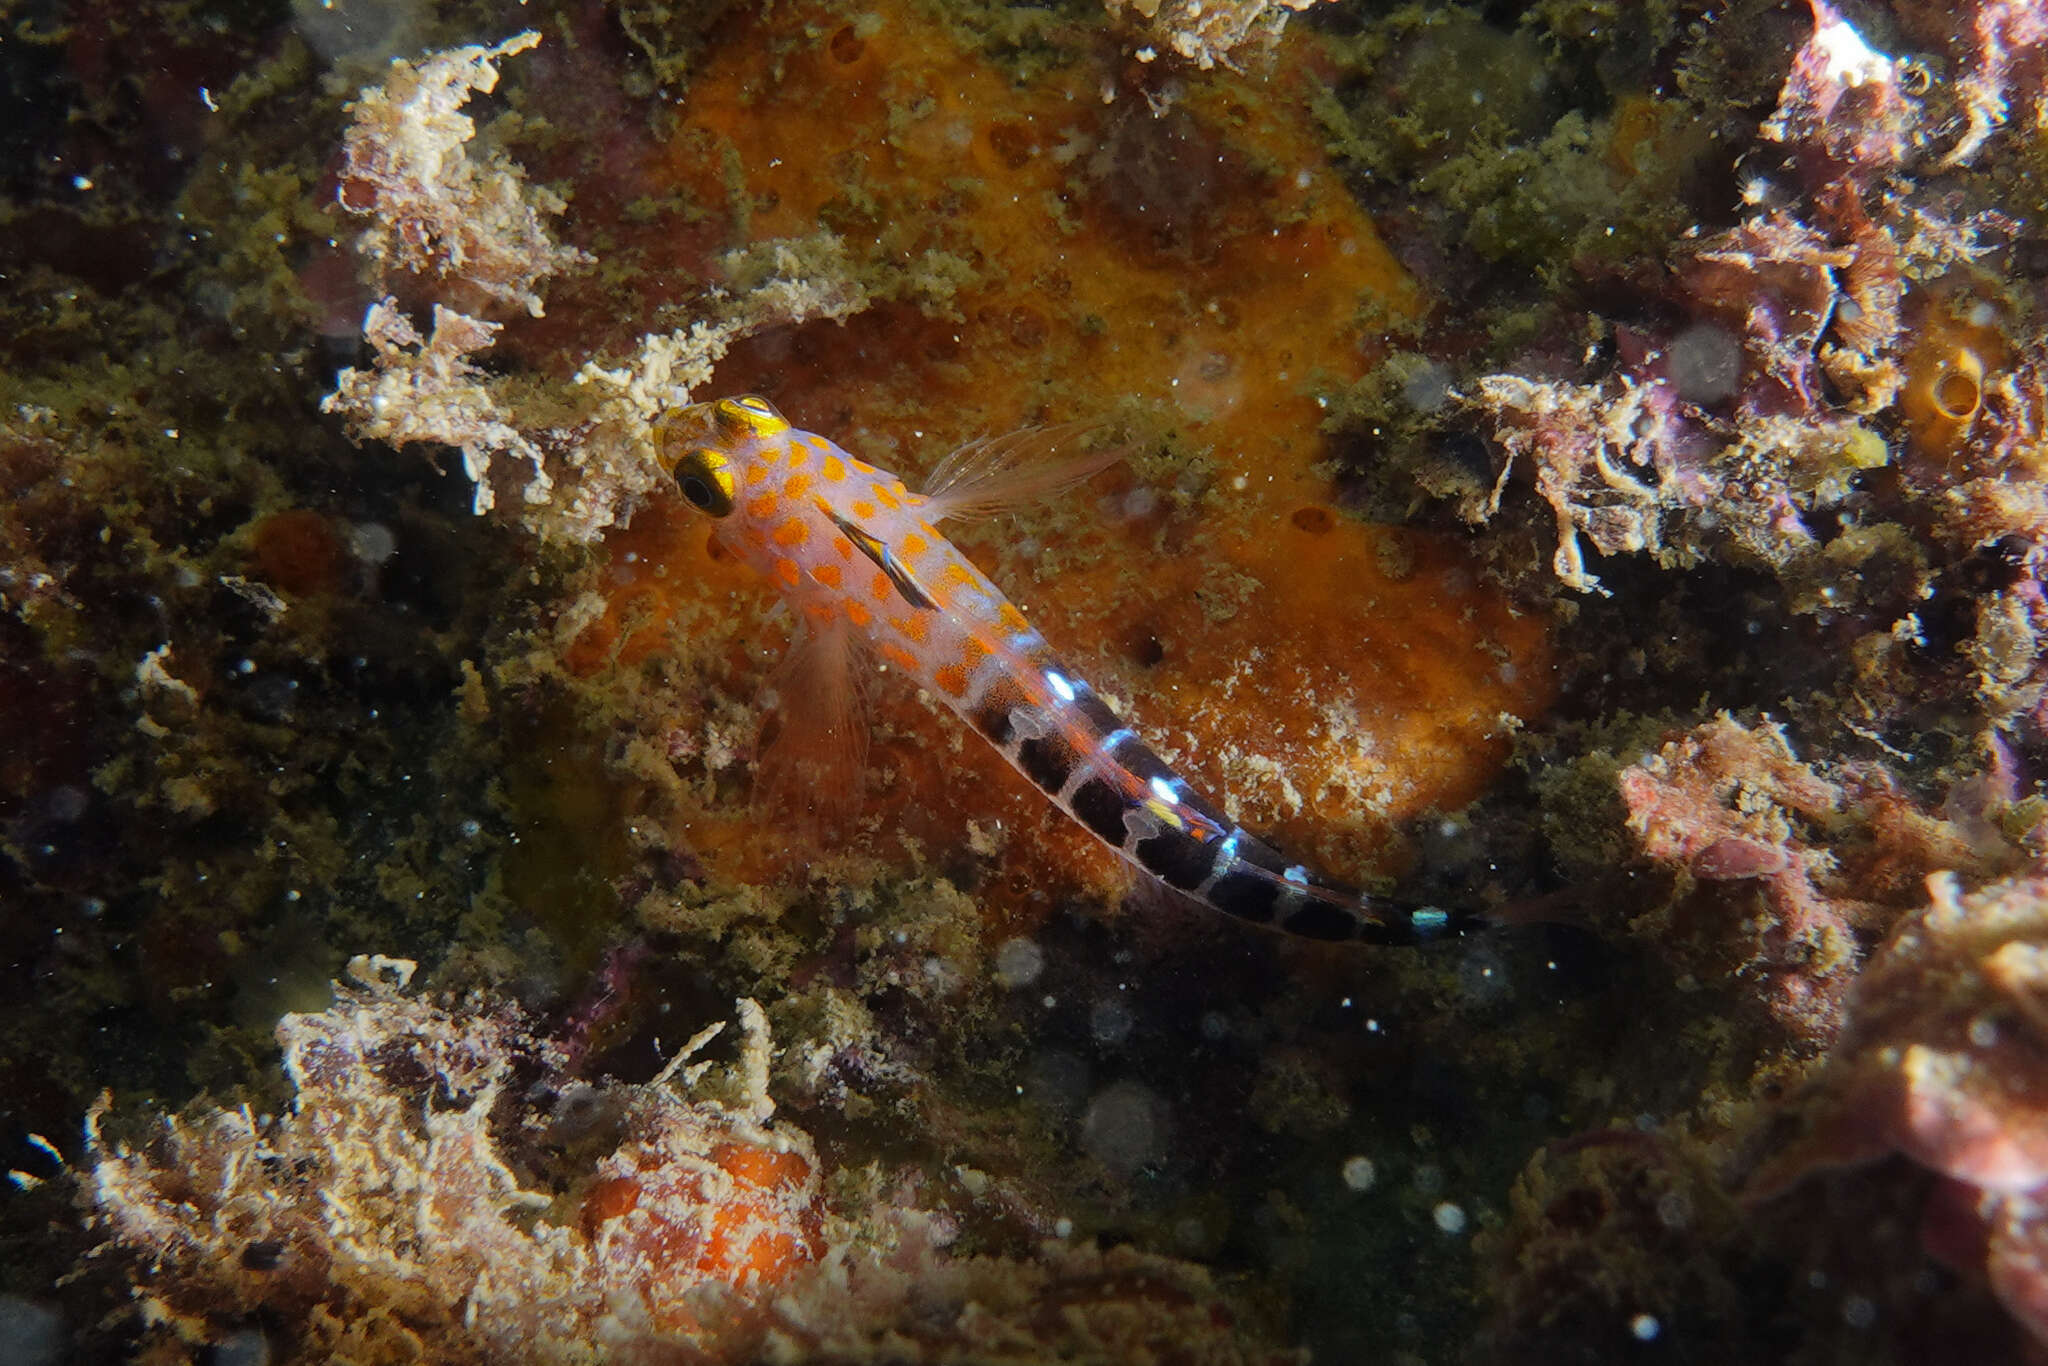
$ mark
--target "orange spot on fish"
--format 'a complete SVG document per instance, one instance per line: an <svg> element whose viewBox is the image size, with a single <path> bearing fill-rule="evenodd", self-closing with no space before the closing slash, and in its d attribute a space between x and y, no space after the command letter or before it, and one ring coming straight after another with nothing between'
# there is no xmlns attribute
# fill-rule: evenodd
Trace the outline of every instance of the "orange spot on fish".
<svg viewBox="0 0 2048 1366"><path fill-rule="evenodd" d="M785 496L793 499L801 497L809 487L811 482L810 476L800 472L791 475L784 484L783 491Z"/></svg>
<svg viewBox="0 0 2048 1366"><path fill-rule="evenodd" d="M961 643L962 666L971 672L991 653L989 646L979 636L968 635Z"/></svg>
<svg viewBox="0 0 2048 1366"><path fill-rule="evenodd" d="M885 573L877 572L870 581L869 590L870 595L878 601L887 601L894 591L894 586L892 581Z"/></svg>
<svg viewBox="0 0 2048 1366"><path fill-rule="evenodd" d="M777 525L772 538L777 545L787 549L793 549L804 544L809 536L809 528L801 518L791 517Z"/></svg>
<svg viewBox="0 0 2048 1366"><path fill-rule="evenodd" d="M898 547L900 555L907 557L919 556L929 549L930 543L925 537L913 533L903 537Z"/></svg>
<svg viewBox="0 0 2048 1366"><path fill-rule="evenodd" d="M967 670L957 665L946 665L935 671L934 680L939 689L948 695L957 698L964 696L968 688L969 676Z"/></svg>
<svg viewBox="0 0 2048 1366"><path fill-rule="evenodd" d="M876 508L873 503L865 500L858 500L853 505L853 509L857 517L863 520L872 520L876 514Z"/></svg>
<svg viewBox="0 0 2048 1366"><path fill-rule="evenodd" d="M813 621L822 624L829 622L837 615L830 604L814 602L805 605L804 613Z"/></svg>
<svg viewBox="0 0 2048 1366"><path fill-rule="evenodd" d="M774 576L787 587L795 587L800 581L800 571L796 561L785 557L777 559L773 567Z"/></svg>
<svg viewBox="0 0 2048 1366"><path fill-rule="evenodd" d="M762 493L749 499L744 507L748 516L760 520L765 520L774 515L779 500L771 493Z"/></svg>
<svg viewBox="0 0 2048 1366"><path fill-rule="evenodd" d="M842 481L846 476L847 472L845 462L837 456L826 454L822 462L821 473L823 478L828 481L835 482Z"/></svg>
<svg viewBox="0 0 2048 1366"><path fill-rule="evenodd" d="M951 588L961 588L974 586L975 581L973 572L964 565L956 561L947 564L941 576L941 584Z"/></svg>
<svg viewBox="0 0 2048 1366"><path fill-rule="evenodd" d="M916 658L908 651L892 643L884 642L877 646L878 652L891 663L908 672L915 673L917 666Z"/></svg>
<svg viewBox="0 0 2048 1366"><path fill-rule="evenodd" d="M833 549L843 559L851 559L854 552L854 548L850 540L842 534L833 541Z"/></svg>
<svg viewBox="0 0 2048 1366"><path fill-rule="evenodd" d="M1012 603L1004 602L998 610L999 618L1005 626L1014 632L1021 632L1030 629L1029 621Z"/></svg>
<svg viewBox="0 0 2048 1366"><path fill-rule="evenodd" d="M928 623L923 614L913 613L904 616L888 618L889 625L906 637L919 644L925 643L928 638Z"/></svg>
<svg viewBox="0 0 2048 1366"><path fill-rule="evenodd" d="M812 567L811 577L820 584L836 589L842 587L843 575L839 565L827 563Z"/></svg>
<svg viewBox="0 0 2048 1366"><path fill-rule="evenodd" d="M904 492L904 485L898 480L891 487L877 483L872 490L875 500L885 507L893 510L900 508L899 495Z"/></svg>
<svg viewBox="0 0 2048 1366"><path fill-rule="evenodd" d="M862 475L873 475L879 472L877 468L863 461L856 459L852 463L853 470Z"/></svg>
<svg viewBox="0 0 2048 1366"><path fill-rule="evenodd" d="M844 611L849 621L857 627L866 627L872 620L872 613L864 604L855 599L849 599L844 604Z"/></svg>

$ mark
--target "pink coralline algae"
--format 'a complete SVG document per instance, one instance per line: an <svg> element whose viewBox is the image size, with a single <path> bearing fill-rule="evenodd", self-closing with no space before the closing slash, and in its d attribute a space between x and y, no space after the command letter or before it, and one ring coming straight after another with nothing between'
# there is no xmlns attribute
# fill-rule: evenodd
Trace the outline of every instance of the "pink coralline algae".
<svg viewBox="0 0 2048 1366"><path fill-rule="evenodd" d="M1965 1273L1978 1274L2044 1353L2048 1353L2048 881L2037 876L1995 884L1968 896L1952 875L1929 878L1930 904L1906 919L1864 972L1849 998L1849 1024L1807 1093L1795 1100L1803 1131L1758 1172L1749 1186L1753 1200L1770 1200L1819 1170L1864 1164L1896 1152L1939 1177L1921 1212L1922 1239L1929 1252Z"/></svg>
<svg viewBox="0 0 2048 1366"><path fill-rule="evenodd" d="M1874 939L1917 900L1919 881L1934 869L1951 868L1987 873L2016 866L2025 856L1988 822L1954 821L1922 811L1877 767L1848 765L1830 779L1796 758L1780 726L1743 726L1724 716L1695 727L1623 771L1617 780L1630 825L1645 857L1682 875L1676 899L1654 929L1669 955L1699 957L1693 968L1701 975L1740 974L1757 980L1759 997L1792 1039L1824 1046L1840 1029L1842 1002L1852 982L1863 941Z"/></svg>
<svg viewBox="0 0 2048 1366"><path fill-rule="evenodd" d="M1838 527L1872 520L1855 496L1866 473L1890 465L1902 476L1891 497L1925 504L1927 515L1906 519L1961 553L2006 530L2029 533L2043 524L2039 496L2018 499L1979 485L2014 472L2038 481L2044 388L2037 345L2015 339L1979 263L2016 225L1991 207L1969 212L1967 187L1930 185L2003 123L2014 84L2037 87L2048 21L2039 2L1975 6L1970 79L1935 88L1923 66L1876 51L1831 4L1812 0L1813 32L1794 60L1756 157L1742 169L1747 219L1671 253L1664 272L1632 282L1649 293L1646 322L1616 328L1612 371L1592 381L1505 372L1480 378L1469 393L1509 460L1490 498L1467 515L1492 516L1518 468L1557 518L1556 574L1570 589L1602 591L1585 555L1649 554L1673 569L1715 558L1786 574L1802 610L1821 611L1857 591L1857 554L1828 549ZM1936 166L1936 145L1966 124L1971 132Z"/></svg>
<svg viewBox="0 0 2048 1366"><path fill-rule="evenodd" d="M1792 145L1810 185L1822 185L1846 175L1860 190L1877 176L1898 166L1910 152L1917 105L1905 92L1900 64L1871 48L1834 7L1823 0L1812 0L1814 31L1794 59L1776 111L1761 131L1768 140Z"/></svg>

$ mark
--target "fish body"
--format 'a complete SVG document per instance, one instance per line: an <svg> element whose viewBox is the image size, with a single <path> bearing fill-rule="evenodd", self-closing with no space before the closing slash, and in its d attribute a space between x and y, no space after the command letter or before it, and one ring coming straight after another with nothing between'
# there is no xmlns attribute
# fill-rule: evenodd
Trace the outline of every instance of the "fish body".
<svg viewBox="0 0 2048 1366"><path fill-rule="evenodd" d="M859 640L882 669L905 676L943 701L1061 808L1129 862L1176 890L1239 919L1316 939L1410 944L1460 927L1449 913L1368 895L1295 862L1233 821L1171 769L1052 648L1018 608L937 529L939 521L1008 502L1017 487L1041 491L1073 479L1008 459L1002 443L982 443L943 465L926 492L913 492L898 476L859 460L823 436L794 428L765 400L750 396L682 408L656 425L656 456L691 504L720 518L717 537L770 581L802 618L815 641Z"/></svg>

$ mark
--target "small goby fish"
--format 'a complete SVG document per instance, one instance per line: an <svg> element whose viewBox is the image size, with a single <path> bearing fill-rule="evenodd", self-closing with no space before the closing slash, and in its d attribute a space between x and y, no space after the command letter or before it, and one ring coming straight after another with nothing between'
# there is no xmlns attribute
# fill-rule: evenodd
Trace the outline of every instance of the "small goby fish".
<svg viewBox="0 0 2048 1366"><path fill-rule="evenodd" d="M1313 939L1408 945L1463 929L1463 916L1371 895L1320 875L1237 825L1168 766L1049 646L1020 610L937 530L939 522L1018 505L1093 474L1121 456L1120 450L1050 460L1049 452L1087 429L1081 423L970 444L941 463L920 493L821 436L795 428L764 398L745 395L679 409L655 423L655 458L689 503L720 521L716 534L726 548L758 569L801 616L807 631L784 667L778 690L794 707L776 744L807 756L810 786L847 791L857 781L865 732L857 652L863 644L884 668L900 672L945 702L1052 800L1122 857L1173 889L1239 919Z"/></svg>

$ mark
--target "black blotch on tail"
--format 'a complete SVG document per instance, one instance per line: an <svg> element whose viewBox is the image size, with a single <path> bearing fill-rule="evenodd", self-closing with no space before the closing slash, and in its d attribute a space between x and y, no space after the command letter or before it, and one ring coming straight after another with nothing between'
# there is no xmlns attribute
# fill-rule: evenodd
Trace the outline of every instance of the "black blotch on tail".
<svg viewBox="0 0 2048 1366"><path fill-rule="evenodd" d="M1218 879L1206 895L1206 899L1216 908L1236 918L1263 925L1271 923L1279 897L1279 888L1269 880L1243 873L1230 873Z"/></svg>
<svg viewBox="0 0 2048 1366"><path fill-rule="evenodd" d="M1012 710L1007 706L985 704L975 708L970 717L971 723L979 733L999 748L1007 746L1012 736Z"/></svg>
<svg viewBox="0 0 2048 1366"><path fill-rule="evenodd" d="M1098 737L1109 734L1120 728L1122 723L1112 709L1091 690L1080 691L1072 705L1089 722Z"/></svg>
<svg viewBox="0 0 2048 1366"><path fill-rule="evenodd" d="M1362 926L1357 915L1347 909L1328 903L1310 900L1280 920L1280 928L1291 934L1319 940L1347 940L1359 937Z"/></svg>
<svg viewBox="0 0 2048 1366"><path fill-rule="evenodd" d="M1119 741L1110 755L1113 760L1144 783L1149 784L1153 778L1169 778L1173 775L1165 762L1140 739L1129 737Z"/></svg>
<svg viewBox="0 0 2048 1366"><path fill-rule="evenodd" d="M1109 783L1100 779L1092 779L1082 784L1074 795L1072 804L1073 814L1096 835L1114 846L1121 846L1126 836L1124 817L1127 806L1125 801Z"/></svg>
<svg viewBox="0 0 2048 1366"><path fill-rule="evenodd" d="M1039 736L1025 739L1018 747L1018 761L1023 771L1041 790L1056 794L1064 787L1078 757L1063 740L1052 736Z"/></svg>
<svg viewBox="0 0 2048 1366"><path fill-rule="evenodd" d="M1215 850L1178 831L1166 831L1139 842L1134 851L1142 866L1170 885L1181 890L1191 890L1207 879L1215 862Z"/></svg>

